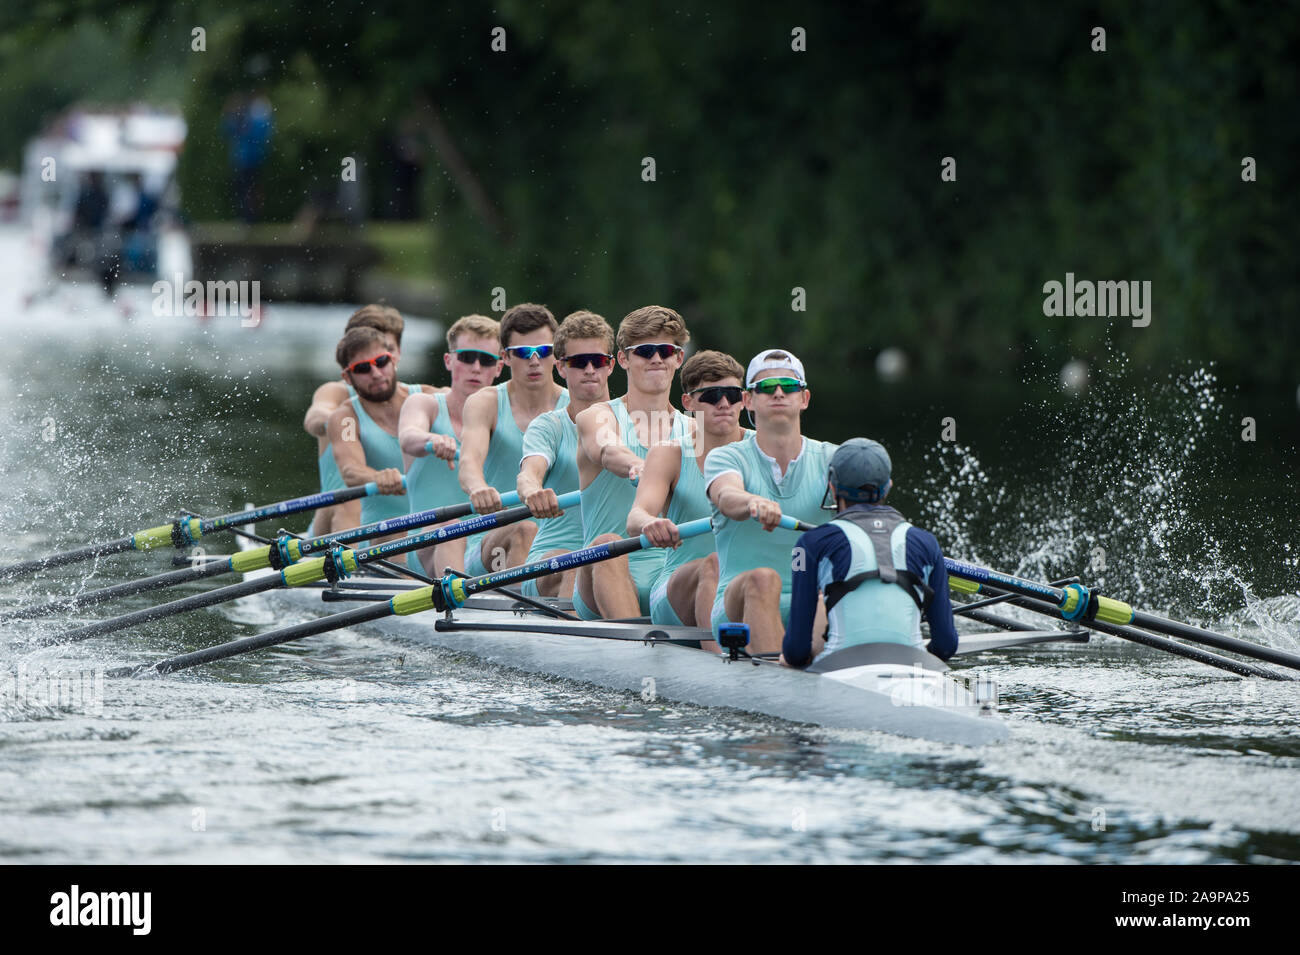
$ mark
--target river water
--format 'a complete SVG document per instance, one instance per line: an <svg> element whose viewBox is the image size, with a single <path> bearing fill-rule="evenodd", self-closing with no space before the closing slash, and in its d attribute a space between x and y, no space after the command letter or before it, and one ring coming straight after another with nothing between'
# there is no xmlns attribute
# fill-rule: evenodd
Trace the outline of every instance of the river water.
<svg viewBox="0 0 1300 955"><path fill-rule="evenodd" d="M75 621L6 622L0 632L0 854L6 861L75 863L480 861L897 862L1260 862L1300 860L1300 683L1252 682L1115 640L992 654L960 665L996 679L1011 741L977 750L713 711L494 668L460 655L349 630L153 681L104 678L104 668L172 655L295 620L256 598L75 645L34 648L30 641ZM1063 399L1043 381L887 387L870 378L816 392L812 432L837 440L862 431L884 439L894 452L900 509L937 532L948 553L1036 577L1076 571L1144 608L1202 622L1291 651L1300 650L1300 604L1290 483L1293 449L1278 440L1244 457L1233 442L1239 410L1208 368L1176 369L1132 387L1119 354L1100 364L1089 394ZM20 232L0 233L0 317L9 349L1 367L0 564L154 525L183 508L217 514L314 490L314 446L299 429L311 387L331 374L331 349L349 309L272 306L257 329L230 319L153 318L147 289L129 289L111 304L93 286L45 283ZM162 555L125 554L53 572L36 581L0 585L0 610L169 568ZM144 596L82 613L81 622L152 604ZM410 342L403 379L429 380ZM954 418L955 440L942 440L943 418Z"/></svg>

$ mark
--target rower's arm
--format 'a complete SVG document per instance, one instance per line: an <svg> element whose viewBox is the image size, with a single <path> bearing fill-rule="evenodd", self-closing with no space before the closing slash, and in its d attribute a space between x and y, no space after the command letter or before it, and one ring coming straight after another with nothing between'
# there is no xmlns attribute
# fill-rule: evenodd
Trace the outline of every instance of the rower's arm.
<svg viewBox="0 0 1300 955"><path fill-rule="evenodd" d="M497 396L494 388L484 388L469 397L464 406L459 470L458 477L461 488L468 496L485 487L487 483L483 470L491 439L497 411Z"/></svg>
<svg viewBox="0 0 1300 955"><path fill-rule="evenodd" d="M842 531L829 524L801 534L792 551L792 589L788 623L782 646L782 658L791 667L804 667L812 661L813 630L819 599L819 568L823 560L830 560L833 579L840 580L848 577L852 555L851 548Z"/></svg>
<svg viewBox="0 0 1300 955"><path fill-rule="evenodd" d="M359 434L359 422L352 406L346 403L334 411L329 418L327 432L338 469L346 485L351 487L377 481L379 472L367 465Z"/></svg>
<svg viewBox="0 0 1300 955"><path fill-rule="evenodd" d="M644 461L622 443L617 418L605 404L598 404L581 412L576 419L582 453L601 468L621 478L628 478L633 469L643 467Z"/></svg>
<svg viewBox="0 0 1300 955"><path fill-rule="evenodd" d="M948 576L943 555L937 541L930 532L912 526L907 533L907 569L933 589L933 595L926 605L926 616L930 633L929 652L946 661L957 651L958 637L955 627L949 591Z"/></svg>
<svg viewBox="0 0 1300 955"><path fill-rule="evenodd" d="M739 521L750 519L750 500L766 500L760 496L747 491L744 487L741 475L735 472L725 472L714 479L708 488L708 497L728 519Z"/></svg>
<svg viewBox="0 0 1300 955"><path fill-rule="evenodd" d="M398 429L398 437L402 452L409 457L418 457L426 454L426 445L431 437L431 428L434 420L429 405L437 406L436 400L422 393L410 395L402 405L399 416Z"/></svg>
<svg viewBox="0 0 1300 955"><path fill-rule="evenodd" d="M680 464L683 451L677 444L655 446L649 452L637 488L635 500L628 516L626 532L629 537L640 535L647 524L657 519L663 514L673 487L680 474Z"/></svg>
<svg viewBox="0 0 1300 955"><path fill-rule="evenodd" d="M319 386L313 394L312 401L306 413L303 424L307 433L318 438L327 436L329 420L332 413L348 399L347 387L340 381L332 381Z"/></svg>
<svg viewBox="0 0 1300 955"><path fill-rule="evenodd" d="M543 489L543 484L550 469L550 464L545 457L534 454L524 458L517 479L516 491L521 501L527 502L530 497Z"/></svg>

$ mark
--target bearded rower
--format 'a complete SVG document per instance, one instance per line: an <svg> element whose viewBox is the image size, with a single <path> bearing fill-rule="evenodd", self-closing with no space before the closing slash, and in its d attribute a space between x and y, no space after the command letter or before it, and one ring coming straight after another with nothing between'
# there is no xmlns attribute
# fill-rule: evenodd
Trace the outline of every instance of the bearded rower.
<svg viewBox="0 0 1300 955"><path fill-rule="evenodd" d="M696 424L693 440L659 445L649 450L625 531L630 536L643 534L657 547L671 548L651 591L650 614L653 623L664 625L708 626L719 580L718 560L712 534L699 535L683 542L677 531L678 524L711 515L711 504L705 491L703 465L709 453L715 448L753 436L753 432L740 428L739 417L743 402L744 370L734 358L721 352L705 350L695 354L682 366L683 405Z"/></svg>
<svg viewBox="0 0 1300 955"><path fill-rule="evenodd" d="M357 327L347 332L337 346L336 355L344 381L356 390L357 396L336 409L329 418L328 431L332 452L345 485L350 487L375 482L380 493L362 498L361 516L362 524L399 517L407 512L401 453L397 432L401 405L410 394L421 392L421 386L401 384L397 379L397 358L389 349L382 333L371 327Z"/></svg>
<svg viewBox="0 0 1300 955"><path fill-rule="evenodd" d="M558 494L579 490L576 417L592 405L609 400L608 380L613 370L614 331L603 317L588 311L575 311L560 323L555 339L558 373L565 379L570 399L567 406L535 417L524 434L521 466L516 486L520 498L542 522L525 560L529 563L582 548L584 537L580 506L562 512L558 505ZM528 596L569 597L573 593L576 571L571 570L523 582L521 592Z"/></svg>
<svg viewBox="0 0 1300 955"><path fill-rule="evenodd" d="M843 443L832 457L826 477L826 495L834 499L838 516L820 527L802 534L795 547L804 557L794 569L789 622L783 641L781 662L799 668L813 661L813 630L819 591L826 597L827 633L823 655L862 643L895 643L922 648L920 625L923 615L928 619L931 638L928 651L946 661L956 650L958 643L948 591L948 578L943 554L933 534L910 524L899 512L883 503L892 487L890 458L883 445L860 436Z"/></svg>
<svg viewBox="0 0 1300 955"><path fill-rule="evenodd" d="M714 634L726 622L743 622L750 627L750 653L779 653L790 606L792 582L790 538L774 531L783 514L811 523L821 522L826 470L836 446L801 435L801 416L811 400L802 363L789 351L771 348L753 357L747 369L744 402L755 423L755 439L728 444L711 451L705 462L705 479L708 495L713 505L713 527L719 561L719 586L710 617Z"/></svg>
<svg viewBox="0 0 1300 955"><path fill-rule="evenodd" d="M478 513L491 513L502 508L500 491L515 488L520 465L524 432L538 415L567 407L569 393L554 380L554 336L559 323L544 305L525 303L509 308L500 322L499 342L512 375L509 381L473 394L465 403L458 483ZM468 539L464 570L473 576L522 563L538 530L533 521L523 521Z"/></svg>
<svg viewBox="0 0 1300 955"><path fill-rule="evenodd" d="M304 418L304 429L318 441L318 471L321 492L340 490L346 486L333 455L328 435L328 418L339 406L356 396L355 388L341 381L335 380L319 385ZM372 304L358 309L346 322L344 333L356 327L372 327L383 335L389 351L400 361L400 349L404 320L397 310L388 306ZM314 515L309 536L323 535L356 526L360 523L361 500L354 500L317 510Z"/></svg>
<svg viewBox="0 0 1300 955"><path fill-rule="evenodd" d="M680 441L688 434L689 420L670 404L670 390L689 335L682 317L669 307L647 306L625 316L617 332L617 359L629 377L626 396L594 405L577 416L579 472L585 547L622 539L635 497L635 486L650 448L671 441ZM613 619L649 615L650 592L665 562L666 552L658 547L580 567L574 597L575 612L584 619Z"/></svg>
<svg viewBox="0 0 1300 955"><path fill-rule="evenodd" d="M398 433L407 475L407 506L410 513L468 501L459 483L456 465L460 451L464 407L469 397L495 381L502 368L499 350L499 322L483 315L468 315L457 320L446 332L447 351L443 361L453 383L447 393L421 393L411 395L401 408ZM449 567L464 573L466 541L462 537L408 554L408 564L432 576ZM426 533L432 527L421 527L410 534Z"/></svg>

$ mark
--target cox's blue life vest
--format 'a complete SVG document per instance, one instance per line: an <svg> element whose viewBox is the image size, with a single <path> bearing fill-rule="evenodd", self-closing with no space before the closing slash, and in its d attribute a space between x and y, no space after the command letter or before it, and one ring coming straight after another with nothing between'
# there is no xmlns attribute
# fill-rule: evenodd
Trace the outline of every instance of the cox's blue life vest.
<svg viewBox="0 0 1300 955"><path fill-rule="evenodd" d="M848 510L832 520L849 542L852 554L848 576L841 580L833 580L829 561L823 561L817 572L828 616L826 654L857 644L882 642L922 646L920 624L925 604L932 595L930 588L907 568L907 532L912 525L895 509L878 507L870 511Z"/></svg>

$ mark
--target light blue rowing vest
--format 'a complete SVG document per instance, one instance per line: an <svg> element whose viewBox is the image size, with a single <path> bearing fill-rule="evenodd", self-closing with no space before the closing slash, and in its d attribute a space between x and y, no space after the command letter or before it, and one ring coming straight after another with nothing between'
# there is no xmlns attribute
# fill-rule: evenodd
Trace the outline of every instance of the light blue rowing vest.
<svg viewBox="0 0 1300 955"><path fill-rule="evenodd" d="M745 490L776 501L784 514L812 524L820 523L824 515L821 504L827 485L827 468L838 445L805 437L802 452L790 465L778 485L770 464L755 440L735 442L713 449L706 458L704 478L707 486L721 474L732 471L740 474ZM730 583L743 572L768 566L779 572L782 582L781 605L782 622L787 623L792 585L791 552L798 535L779 527L768 533L755 519L736 521L728 518L714 505L712 509L712 526L719 559L720 578L713 613L714 624L725 619L725 592Z"/></svg>
<svg viewBox="0 0 1300 955"><path fill-rule="evenodd" d="M495 386L498 407L497 418L483 466L484 477L488 485L503 493L515 490L522 456L523 435L513 416L507 382ZM569 391L563 388L558 398L554 410L558 411L567 407L569 400Z"/></svg>
<svg viewBox="0 0 1300 955"><path fill-rule="evenodd" d="M863 643L896 643L922 647L920 627L922 594L920 582L907 569L907 532L912 525L893 509L876 508L867 513L853 512L840 515L832 521L848 540L852 555L847 577L839 581L834 579L830 559L822 558L817 569L818 584L826 598L828 609L827 642L823 654Z"/></svg>
<svg viewBox="0 0 1300 955"><path fill-rule="evenodd" d="M318 472L320 479L320 488L322 492L338 491L346 487L332 452L332 445L327 442L323 451L318 458ZM356 397L356 391L351 385L347 385L348 401Z"/></svg>
<svg viewBox="0 0 1300 955"><path fill-rule="evenodd" d="M430 454L413 459L407 474L407 508L409 513L467 502L468 498L459 485L457 468L452 467L443 459ZM428 429L434 434L450 436L456 443L458 452L461 444L455 434L444 392L434 395L438 405L438 414Z"/></svg>
<svg viewBox="0 0 1300 955"><path fill-rule="evenodd" d="M678 526L696 519L711 517L712 505L707 495L703 473L692 447L684 445L681 450L681 459L678 478L672 490L670 499L664 516ZM688 538L678 548L669 550L657 583L664 581L678 569L691 561L714 553L717 547L712 533ZM753 440L755 431L744 429L740 441Z"/></svg>
<svg viewBox="0 0 1300 955"><path fill-rule="evenodd" d="M627 517L635 501L636 487L629 481L602 469L586 488L581 489L583 533L584 546L589 546L599 535L614 534L621 538L626 535ZM647 548L628 554L629 569L641 600L643 612L649 613L649 595L666 561L667 551L662 548ZM606 403L615 416L623 445L644 460L650 451L640 443L633 419L620 396ZM689 418L673 408L669 440L682 441L689 427Z"/></svg>
<svg viewBox="0 0 1300 955"><path fill-rule="evenodd" d="M364 453L367 466L375 470L394 468L400 472L403 468L402 454L397 436L389 434L370 417L358 396L352 399L359 425L358 436ZM366 524L398 517L407 514L407 495L374 494L362 498L361 523ZM410 393L420 393L423 387L419 385L408 385Z"/></svg>
<svg viewBox="0 0 1300 955"><path fill-rule="evenodd" d="M579 490L579 473L577 461L578 434L576 425L566 409L559 409L534 417L523 437L522 457L539 456L550 462L543 485L558 495ZM584 546L581 506L570 506L561 517L538 521L539 530L530 548L527 561L532 562L555 550L574 551Z"/></svg>

